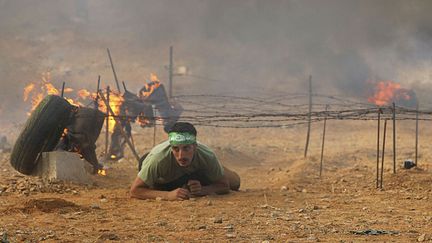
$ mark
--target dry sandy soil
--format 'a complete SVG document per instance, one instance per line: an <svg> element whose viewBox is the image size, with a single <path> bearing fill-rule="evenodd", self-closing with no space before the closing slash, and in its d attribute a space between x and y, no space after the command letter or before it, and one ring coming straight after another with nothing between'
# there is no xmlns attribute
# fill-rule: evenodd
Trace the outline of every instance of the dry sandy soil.
<svg viewBox="0 0 432 243"><path fill-rule="evenodd" d="M403 160L414 157L414 122L398 122L397 149L397 174L392 174L392 143L387 143L383 190L375 188L376 162L376 121L328 121L323 176L319 178L319 168L322 124L312 125L312 136L308 158L303 158L306 128L302 127L286 129L230 129L198 127L200 140L214 148L222 163L238 172L242 179L241 191L221 196L214 195L183 201L137 200L129 198L128 189L137 172L136 163L128 149L125 158L115 163L109 163L110 169L107 176L93 176L94 184L85 186L61 182L45 182L40 179L19 174L9 165L9 153L1 153L0 174L0 236L12 242L24 241L29 242L99 242L108 241L131 242L354 242L399 242L432 241L432 182L430 162L431 156L428 140L432 134L425 123L420 123L419 167L408 170L401 169ZM142 154L153 145L153 129L133 128L138 151ZM166 139L162 129L158 128L156 142ZM102 152L104 142L102 136L98 141L98 153ZM389 132L386 141L393 141ZM360 233L378 233L374 235Z"/></svg>

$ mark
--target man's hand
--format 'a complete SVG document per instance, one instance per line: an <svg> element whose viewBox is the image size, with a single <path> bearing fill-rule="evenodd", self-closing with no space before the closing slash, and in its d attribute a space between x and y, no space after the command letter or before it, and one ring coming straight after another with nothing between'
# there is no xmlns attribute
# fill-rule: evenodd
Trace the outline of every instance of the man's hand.
<svg viewBox="0 0 432 243"><path fill-rule="evenodd" d="M189 199L190 194L188 190L183 188L178 188L174 190L169 192L168 195L168 200L185 200Z"/></svg>
<svg viewBox="0 0 432 243"><path fill-rule="evenodd" d="M189 188L190 193L193 195L201 195L202 191L202 187L200 181L196 180L189 180L187 184Z"/></svg>

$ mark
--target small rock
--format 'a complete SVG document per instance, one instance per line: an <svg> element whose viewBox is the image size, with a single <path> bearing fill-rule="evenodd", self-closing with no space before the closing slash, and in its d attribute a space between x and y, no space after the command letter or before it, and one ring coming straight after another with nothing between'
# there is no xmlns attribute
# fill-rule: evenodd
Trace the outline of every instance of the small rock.
<svg viewBox="0 0 432 243"><path fill-rule="evenodd" d="M222 228L229 230L230 230L234 229L233 225L230 224L224 227Z"/></svg>
<svg viewBox="0 0 432 243"><path fill-rule="evenodd" d="M100 206L97 204L93 204L89 207L92 209L100 209Z"/></svg>
<svg viewBox="0 0 432 243"><path fill-rule="evenodd" d="M236 235L232 233L229 233L225 235L227 236L225 237L230 238L236 238Z"/></svg>
<svg viewBox="0 0 432 243"><path fill-rule="evenodd" d="M107 200L109 199L103 198L99 200L101 201L99 202L105 203L109 201Z"/></svg>
<svg viewBox="0 0 432 243"><path fill-rule="evenodd" d="M316 236L312 234L308 236L310 237L307 238L308 241L318 241L318 239L319 238L315 237Z"/></svg>
<svg viewBox="0 0 432 243"><path fill-rule="evenodd" d="M302 192L303 193L307 193L307 189L302 189L301 193Z"/></svg>
<svg viewBox="0 0 432 243"><path fill-rule="evenodd" d="M120 237L117 235L113 233L104 233L98 237L98 240L118 240L116 241L120 240Z"/></svg>
<svg viewBox="0 0 432 243"><path fill-rule="evenodd" d="M213 205L212 201L208 200L210 201L207 201L206 205L208 206L212 206Z"/></svg>
<svg viewBox="0 0 432 243"><path fill-rule="evenodd" d="M368 209L367 207L363 207L362 210L364 210L364 211Z"/></svg>
<svg viewBox="0 0 432 243"><path fill-rule="evenodd" d="M165 221L160 221L155 224L158 226L166 226L167 224L167 222Z"/></svg>
<svg viewBox="0 0 432 243"><path fill-rule="evenodd" d="M198 230L203 230L207 228L207 226L205 225L200 225L199 227L198 225Z"/></svg>
<svg viewBox="0 0 432 243"><path fill-rule="evenodd" d="M280 191L286 191L289 189L285 186L282 186L280 189Z"/></svg>
<svg viewBox="0 0 432 243"><path fill-rule="evenodd" d="M213 222L216 223L220 224L221 223L223 222L222 218L218 217L217 217L215 218L214 218Z"/></svg>
<svg viewBox="0 0 432 243"><path fill-rule="evenodd" d="M306 212L305 211L305 209L302 208L297 211L300 213Z"/></svg>
<svg viewBox="0 0 432 243"><path fill-rule="evenodd" d="M426 240L426 234L423 234L419 236L417 240L418 242L422 242Z"/></svg>
<svg viewBox="0 0 432 243"><path fill-rule="evenodd" d="M157 201L161 201L164 200L160 197L156 197L155 200Z"/></svg>

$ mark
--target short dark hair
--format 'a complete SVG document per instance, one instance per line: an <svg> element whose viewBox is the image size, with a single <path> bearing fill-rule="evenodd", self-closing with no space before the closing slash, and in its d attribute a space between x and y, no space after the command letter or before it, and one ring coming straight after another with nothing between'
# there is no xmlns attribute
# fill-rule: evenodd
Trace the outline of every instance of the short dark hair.
<svg viewBox="0 0 432 243"><path fill-rule="evenodd" d="M197 131L194 126L190 123L186 122L176 122L171 128L168 133L173 132L187 132L192 134L195 136L197 135Z"/></svg>

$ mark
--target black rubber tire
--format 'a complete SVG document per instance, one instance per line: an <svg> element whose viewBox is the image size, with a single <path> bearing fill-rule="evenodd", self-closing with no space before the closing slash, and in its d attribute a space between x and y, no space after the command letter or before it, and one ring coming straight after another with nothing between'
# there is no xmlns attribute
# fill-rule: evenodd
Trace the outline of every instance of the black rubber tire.
<svg viewBox="0 0 432 243"><path fill-rule="evenodd" d="M11 154L10 159L11 165L18 171L24 174L30 175L37 164L39 155L42 152L51 151L55 147L70 119L73 106L60 96L50 95L43 99L32 113L16 141Z"/></svg>

